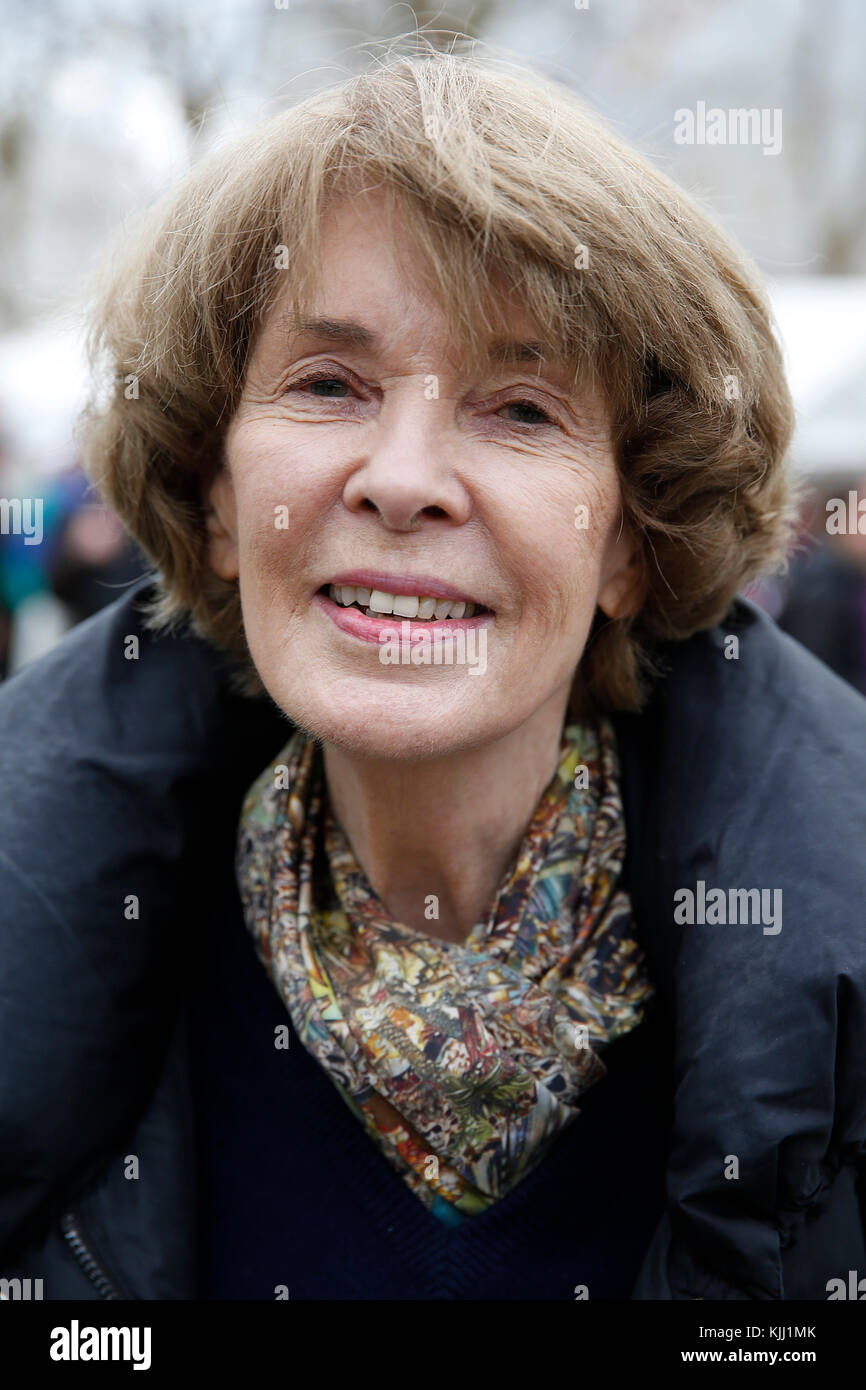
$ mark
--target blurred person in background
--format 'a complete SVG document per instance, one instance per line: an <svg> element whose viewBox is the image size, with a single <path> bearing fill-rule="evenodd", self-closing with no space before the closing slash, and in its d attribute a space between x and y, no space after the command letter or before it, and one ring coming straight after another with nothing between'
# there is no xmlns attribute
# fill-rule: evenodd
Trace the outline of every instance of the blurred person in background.
<svg viewBox="0 0 866 1390"><path fill-rule="evenodd" d="M813 532L804 550L796 555L791 564L778 623L860 693L866 696L866 476L846 489L836 489L816 515Z"/></svg>
<svg viewBox="0 0 866 1390"><path fill-rule="evenodd" d="M34 476L29 486L23 487L21 470L15 472L13 487L9 487L8 468L3 468L0 478L6 475L6 482L0 481L0 490L3 494L4 522L0 536L0 602L2 638L2 672L3 676L22 663L31 644L30 616L51 591L51 573L58 528L64 516L63 497L52 481L41 476ZM66 624L61 620L52 633L52 638L61 634ZM20 520L25 506L30 534ZM44 650L37 637L36 651Z"/></svg>
<svg viewBox="0 0 866 1390"><path fill-rule="evenodd" d="M48 647L68 628L89 617L117 598L119 591L138 580L147 569L147 562L114 513L98 498L80 465L72 465L53 477L35 478L27 493L38 493L41 534L37 543L31 543L23 531L6 527L0 535L0 679ZM55 612L52 597L58 600L62 610Z"/></svg>
<svg viewBox="0 0 866 1390"><path fill-rule="evenodd" d="M82 469L76 467L56 481L55 490L61 500L62 517L57 524L49 571L51 590L64 604L72 625L83 621L117 598L118 592L138 580L148 568L145 557L128 535L114 512L98 499Z"/></svg>

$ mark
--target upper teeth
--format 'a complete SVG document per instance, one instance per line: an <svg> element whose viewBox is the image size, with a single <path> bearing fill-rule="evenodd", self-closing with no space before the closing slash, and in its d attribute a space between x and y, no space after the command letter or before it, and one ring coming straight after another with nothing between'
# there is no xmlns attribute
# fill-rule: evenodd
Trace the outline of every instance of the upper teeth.
<svg viewBox="0 0 866 1390"><path fill-rule="evenodd" d="M434 597L396 594L358 586L336 585L331 584L328 592L332 599L345 607L357 603L366 608L368 614L391 614L408 619L427 620L458 619L472 617L475 612L475 604L461 601L438 600Z"/></svg>

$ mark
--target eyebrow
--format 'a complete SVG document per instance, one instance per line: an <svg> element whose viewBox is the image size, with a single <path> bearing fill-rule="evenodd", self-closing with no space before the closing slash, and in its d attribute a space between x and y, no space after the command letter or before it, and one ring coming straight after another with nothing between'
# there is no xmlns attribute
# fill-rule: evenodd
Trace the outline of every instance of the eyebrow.
<svg viewBox="0 0 866 1390"><path fill-rule="evenodd" d="M305 317L299 320L296 331L301 334L316 335L347 346L373 349L381 344L379 336L355 321L334 319L323 317Z"/></svg>
<svg viewBox="0 0 866 1390"><path fill-rule="evenodd" d="M539 342L510 340L496 340L490 344L490 355L492 360L501 363L520 363L530 361L544 361L545 357L543 347Z"/></svg>
<svg viewBox="0 0 866 1390"><path fill-rule="evenodd" d="M344 346L372 350L381 347L381 337L356 321L335 319L324 317L305 317L298 320L297 333L321 337ZM489 344L489 354L492 361L499 363L543 362L545 358L542 344L536 341L522 341L507 339L497 339Z"/></svg>

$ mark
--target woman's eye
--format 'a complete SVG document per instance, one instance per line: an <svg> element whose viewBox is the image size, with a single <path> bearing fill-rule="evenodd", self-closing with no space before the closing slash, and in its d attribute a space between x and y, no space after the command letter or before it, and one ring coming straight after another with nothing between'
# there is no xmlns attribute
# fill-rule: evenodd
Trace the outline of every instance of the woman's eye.
<svg viewBox="0 0 866 1390"><path fill-rule="evenodd" d="M338 397L348 393L351 389L348 383L341 378L329 377L320 377L298 381L294 386L294 390L303 388L311 391L315 395L326 398Z"/></svg>
<svg viewBox="0 0 866 1390"><path fill-rule="evenodd" d="M550 424L555 423L546 412L529 400L516 400L507 403L500 409L519 412L518 417L514 419L514 423L537 424Z"/></svg>

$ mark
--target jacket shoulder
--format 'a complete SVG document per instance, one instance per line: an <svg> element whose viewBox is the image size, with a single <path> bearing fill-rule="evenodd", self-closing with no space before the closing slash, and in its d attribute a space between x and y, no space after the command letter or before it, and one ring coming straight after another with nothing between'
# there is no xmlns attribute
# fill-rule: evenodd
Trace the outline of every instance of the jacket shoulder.
<svg viewBox="0 0 866 1390"><path fill-rule="evenodd" d="M151 633L141 605L151 592L147 582L68 634L58 646L0 687L0 776L11 794L0 807L0 855L5 879L0 911L0 1052L13 1060L0 1081L0 1250L49 1193L88 1174L136 1113L155 1080L166 1045L197 901L207 901L208 856L229 855L241 792L285 736L285 721L269 703L233 696L226 666L217 652L191 634Z"/></svg>
<svg viewBox="0 0 866 1390"><path fill-rule="evenodd" d="M666 1004L676 1021L675 1116L669 1181L671 1234L665 1259L694 1270L686 1251L700 1251L708 1265L754 1297L782 1297L791 1249L819 1227L809 1221L866 1153L861 1057L866 1049L866 938L862 909L866 888L866 702L748 600L738 600L724 623L666 651L666 671L644 713L620 720L633 887L643 943ZM834 1251L825 1244L812 1263L816 1285L832 1275ZM732 1155L740 1166L738 1182L729 1181L724 1166Z"/></svg>

